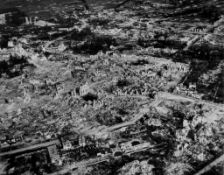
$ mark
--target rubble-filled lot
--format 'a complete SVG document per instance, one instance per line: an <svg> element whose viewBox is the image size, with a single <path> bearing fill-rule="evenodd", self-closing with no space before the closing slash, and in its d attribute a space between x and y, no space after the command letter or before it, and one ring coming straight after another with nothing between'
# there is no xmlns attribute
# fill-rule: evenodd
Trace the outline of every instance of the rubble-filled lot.
<svg viewBox="0 0 224 175"><path fill-rule="evenodd" d="M23 24L19 26L1 25L0 35L0 157L13 154L13 158L2 159L0 173L17 174L86 174L120 174L164 175L211 174L221 174L222 166L223 142L224 118L223 91L223 32L224 20L221 12L222 4L211 9L210 5L206 9L199 3L198 7L190 6L184 0L180 4L149 1L131 1L114 8L119 2L93 1L88 1L89 10L84 7L81 1L72 3L67 0L62 3L57 1L50 3L40 2L35 12L33 10L35 2L26 4L21 10L26 7L28 15L32 16L38 13L40 20ZM52 142L56 143L59 155L54 162L50 152L50 162L47 154L42 150L33 154L25 149ZM14 155L13 150L25 150L22 155ZM43 11L39 9L44 6Z"/></svg>

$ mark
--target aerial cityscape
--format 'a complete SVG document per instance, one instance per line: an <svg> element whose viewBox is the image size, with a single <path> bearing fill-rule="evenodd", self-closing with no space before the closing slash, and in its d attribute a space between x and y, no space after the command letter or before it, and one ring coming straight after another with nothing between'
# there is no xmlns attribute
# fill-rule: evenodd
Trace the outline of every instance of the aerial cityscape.
<svg viewBox="0 0 224 175"><path fill-rule="evenodd" d="M224 175L224 1L220 0L65 0L2 0L0 7L0 175Z"/></svg>

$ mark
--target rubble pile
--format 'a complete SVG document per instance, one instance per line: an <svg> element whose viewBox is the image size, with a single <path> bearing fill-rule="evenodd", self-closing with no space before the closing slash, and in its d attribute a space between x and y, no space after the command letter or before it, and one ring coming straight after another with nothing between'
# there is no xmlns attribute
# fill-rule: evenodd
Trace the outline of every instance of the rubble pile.
<svg viewBox="0 0 224 175"><path fill-rule="evenodd" d="M199 172L220 174L222 167L218 164L222 160L223 148L223 131L224 127L223 94L223 17L219 11L209 10L212 5L207 1L203 2L198 0L190 1L136 1L110 2L98 0L90 3L83 1L77 2L52 0L51 6L44 1L23 2L27 4L27 13L23 22L15 27L5 23L0 26L0 167L0 174L57 174L61 175L66 174L117 174L121 175L130 174L168 175L175 174L185 175ZM206 12L201 11L204 6L209 5ZM205 17L208 10L212 15ZM222 5L218 6L214 4L218 9L222 9Z"/></svg>
<svg viewBox="0 0 224 175"><path fill-rule="evenodd" d="M23 74L26 67L31 67L34 65L29 64L28 60L26 59L29 59L24 56L21 57L17 56L10 56L9 59L5 60L1 60L0 65L0 76L3 77L8 78L12 78Z"/></svg>

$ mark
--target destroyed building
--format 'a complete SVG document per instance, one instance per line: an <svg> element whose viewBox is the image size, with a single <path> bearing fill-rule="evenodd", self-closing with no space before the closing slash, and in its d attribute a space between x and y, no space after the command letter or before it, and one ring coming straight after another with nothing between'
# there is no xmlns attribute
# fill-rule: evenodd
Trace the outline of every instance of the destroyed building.
<svg viewBox="0 0 224 175"><path fill-rule="evenodd" d="M87 175L91 174L116 175L136 174L171 175L177 174L188 175L222 174L224 117L223 104L223 72L224 67L223 56L223 32L224 26L223 9L224 5L221 0L198 0L188 1L160 0L156 1L148 0L92 1L52 0L48 1L40 0L19 1L15 0L6 0L1 2L0 13L0 168L0 174L20 175L29 174L44 174L55 175L76 174Z"/></svg>

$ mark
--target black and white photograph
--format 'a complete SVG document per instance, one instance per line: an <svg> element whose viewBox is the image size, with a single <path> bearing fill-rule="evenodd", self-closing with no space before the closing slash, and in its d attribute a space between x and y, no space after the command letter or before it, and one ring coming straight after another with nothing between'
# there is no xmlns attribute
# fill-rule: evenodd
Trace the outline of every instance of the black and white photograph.
<svg viewBox="0 0 224 175"><path fill-rule="evenodd" d="M0 175L224 175L224 0L0 0Z"/></svg>

